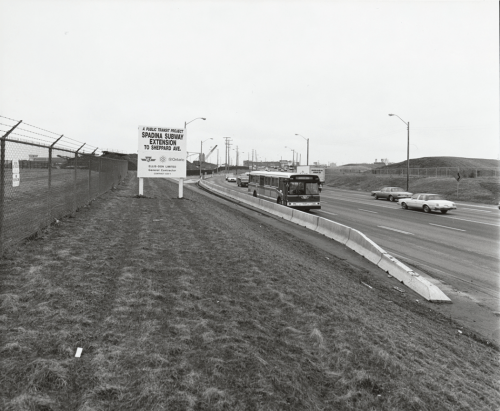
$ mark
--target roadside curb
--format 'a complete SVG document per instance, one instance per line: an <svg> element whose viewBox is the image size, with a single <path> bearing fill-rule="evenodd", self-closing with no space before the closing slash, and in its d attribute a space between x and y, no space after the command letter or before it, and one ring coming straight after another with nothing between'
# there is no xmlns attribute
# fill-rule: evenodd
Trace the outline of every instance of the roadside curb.
<svg viewBox="0 0 500 411"><path fill-rule="evenodd" d="M451 303L451 299L447 296L436 286L416 272L392 256L361 232L352 228L321 217L311 215L304 212L252 197L221 187L216 187L211 183L201 180L199 183L203 188L242 203L260 208L264 211L307 228L343 244L367 259L430 302L443 303Z"/></svg>

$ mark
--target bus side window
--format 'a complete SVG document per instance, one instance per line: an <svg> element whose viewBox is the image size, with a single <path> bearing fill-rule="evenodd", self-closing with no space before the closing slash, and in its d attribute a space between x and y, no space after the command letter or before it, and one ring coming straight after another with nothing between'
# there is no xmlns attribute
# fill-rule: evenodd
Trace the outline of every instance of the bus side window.
<svg viewBox="0 0 500 411"><path fill-rule="evenodd" d="M264 181L265 177L264 176L260 176L260 186L264 186Z"/></svg>

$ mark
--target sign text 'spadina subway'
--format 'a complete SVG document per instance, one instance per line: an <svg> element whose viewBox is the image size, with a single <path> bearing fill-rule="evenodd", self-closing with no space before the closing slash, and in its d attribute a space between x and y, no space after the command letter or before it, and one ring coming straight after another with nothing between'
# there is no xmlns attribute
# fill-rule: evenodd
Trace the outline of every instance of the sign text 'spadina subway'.
<svg viewBox="0 0 500 411"><path fill-rule="evenodd" d="M143 126L139 126L138 175L139 178L156 177L166 178L164 177L186 178L186 140L184 134L184 129L160 127Z"/></svg>

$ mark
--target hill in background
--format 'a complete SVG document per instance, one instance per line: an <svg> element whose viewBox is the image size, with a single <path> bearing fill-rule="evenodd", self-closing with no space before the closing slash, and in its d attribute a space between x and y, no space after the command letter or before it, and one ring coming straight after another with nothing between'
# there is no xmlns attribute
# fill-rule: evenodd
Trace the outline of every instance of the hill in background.
<svg viewBox="0 0 500 411"><path fill-rule="evenodd" d="M410 157L410 168L424 168L445 167L474 168L500 168L500 161L493 159L482 159L458 157L421 157L423 158L411 159ZM401 162L392 164L385 166L379 168L381 169L405 168L407 164L406 160Z"/></svg>
<svg viewBox="0 0 500 411"><path fill-rule="evenodd" d="M473 168L500 168L500 160L457 157L450 157L443 156L439 157L425 157L413 159L410 158L410 168L424 168L447 167L457 167L470 169ZM391 164L386 166L378 164L360 163L351 163L340 166L336 168L346 170L350 169L363 170L363 169L370 170L375 168L379 169L383 169L406 168L407 164L406 160L400 162Z"/></svg>
<svg viewBox="0 0 500 411"><path fill-rule="evenodd" d="M500 161L492 159L480 159L457 157L425 157L416 159L410 159L410 168L434 168L441 167L460 168L462 176L467 178L462 178L458 185L453 175L431 177L410 175L410 192L427 192L445 195L447 199L454 201L466 201L490 204L497 204L500 199L500 179L498 175L493 177L491 171L486 177L474 172L480 169L499 169ZM367 164L350 164L326 170L326 185L335 188L369 192L387 186L395 186L406 187L406 176L399 173L373 174L371 169L384 170L406 169L406 161L380 167L371 167ZM462 173L466 170L470 171Z"/></svg>

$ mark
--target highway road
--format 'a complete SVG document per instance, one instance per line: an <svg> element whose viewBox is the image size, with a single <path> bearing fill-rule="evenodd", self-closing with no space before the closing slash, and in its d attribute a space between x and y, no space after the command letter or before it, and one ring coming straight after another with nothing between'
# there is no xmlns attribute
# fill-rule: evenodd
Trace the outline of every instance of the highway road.
<svg viewBox="0 0 500 411"><path fill-rule="evenodd" d="M464 294L489 311L494 314L500 311L499 285L500 261L499 255L500 245L500 211L497 206L467 203L457 203L457 210L450 211L445 215L438 213L427 214L421 211L403 210L398 204L383 200L375 200L369 193L335 189L326 186L321 193L322 210L311 210L311 213L343 224L362 232L391 254L421 274L430 276L438 286L445 284L454 291ZM245 192L247 188L238 188L235 183L227 183L222 176L215 179L222 186Z"/></svg>
<svg viewBox="0 0 500 411"><path fill-rule="evenodd" d="M493 312L497 312L499 308L498 280L500 263L499 255L500 211L497 207L478 204L457 204L457 209L445 215L438 213L427 214L417 210L403 210L398 204L382 200L376 200L367 193L327 189L322 191L322 209L315 214L341 223L361 231L388 252L415 269L448 284L453 284L459 290L463 290L470 294Z"/></svg>

